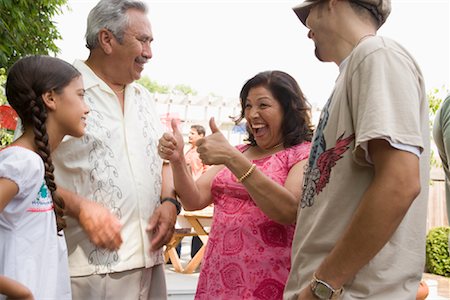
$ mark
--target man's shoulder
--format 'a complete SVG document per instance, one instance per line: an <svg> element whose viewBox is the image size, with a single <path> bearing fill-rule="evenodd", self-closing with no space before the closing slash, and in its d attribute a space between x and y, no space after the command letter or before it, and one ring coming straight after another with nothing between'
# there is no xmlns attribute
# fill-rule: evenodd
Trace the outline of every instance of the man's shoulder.
<svg viewBox="0 0 450 300"><path fill-rule="evenodd" d="M448 94L442 103L440 107L439 113L442 115L446 115L450 114L450 94Z"/></svg>
<svg viewBox="0 0 450 300"><path fill-rule="evenodd" d="M394 40L383 36L373 36L375 37L368 38L362 42L355 48L352 54L353 59L361 60L365 58L370 55L383 55L387 53L394 55L399 54L410 57L408 51L400 44Z"/></svg>
<svg viewBox="0 0 450 300"><path fill-rule="evenodd" d="M373 65L383 65L389 68L394 68L408 66L420 73L420 69L412 55L399 43L389 38L380 36L377 36L367 39L355 48L349 58L349 69L352 70L351 74L362 66L366 68L372 68Z"/></svg>

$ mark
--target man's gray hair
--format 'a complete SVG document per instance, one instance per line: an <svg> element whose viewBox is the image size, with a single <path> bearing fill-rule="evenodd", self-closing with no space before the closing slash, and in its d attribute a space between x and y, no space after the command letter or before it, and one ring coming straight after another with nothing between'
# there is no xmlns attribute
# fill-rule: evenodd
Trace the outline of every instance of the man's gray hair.
<svg viewBox="0 0 450 300"><path fill-rule="evenodd" d="M126 12L130 9L136 9L145 13L147 13L147 7L144 2L131 0L100 0L96 6L89 13L87 21L87 28L85 36L86 40L86 47L91 50L98 47L98 33L105 28L112 32L119 42L122 43L125 29L126 30L129 24L128 16Z"/></svg>

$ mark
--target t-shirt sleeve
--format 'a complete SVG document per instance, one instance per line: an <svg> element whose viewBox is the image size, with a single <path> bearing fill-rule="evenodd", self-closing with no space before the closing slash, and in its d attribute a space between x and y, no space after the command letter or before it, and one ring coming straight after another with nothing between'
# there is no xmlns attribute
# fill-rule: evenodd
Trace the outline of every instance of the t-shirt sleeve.
<svg viewBox="0 0 450 300"><path fill-rule="evenodd" d="M28 189L36 183L36 180L43 181L44 173L44 168L42 160L34 153L30 151L23 151L12 148L8 148L0 151L0 178L6 178L16 183L19 189L18 195L29 192Z"/></svg>
<svg viewBox="0 0 450 300"><path fill-rule="evenodd" d="M417 147L422 151L425 143L422 139L420 109L423 101L420 83L421 76L414 62L404 54L389 48L381 48L369 54L362 60L351 74L349 89L355 133L355 159L365 164L363 152L359 146L363 143L375 139L385 139L397 143Z"/></svg>
<svg viewBox="0 0 450 300"><path fill-rule="evenodd" d="M436 114L433 126L433 138L439 153L441 159L444 165L447 165L450 160L450 94L444 101Z"/></svg>
<svg viewBox="0 0 450 300"><path fill-rule="evenodd" d="M303 160L307 159L309 156L311 144L310 142L304 142L302 143L294 146L288 149L287 158L287 163L288 169L291 169L293 165L294 165Z"/></svg>

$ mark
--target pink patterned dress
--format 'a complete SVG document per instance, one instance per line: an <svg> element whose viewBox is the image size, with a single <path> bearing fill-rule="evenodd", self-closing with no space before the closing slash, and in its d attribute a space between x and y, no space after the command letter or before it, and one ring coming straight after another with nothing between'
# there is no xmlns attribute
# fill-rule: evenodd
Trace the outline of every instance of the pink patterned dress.
<svg viewBox="0 0 450 300"><path fill-rule="evenodd" d="M282 299L283 290L290 270L291 248L295 225L282 225L268 218L256 205L244 187L228 169L224 168L217 174L212 183L212 194L214 205L214 216L205 255L202 264L196 295L196 299ZM259 170L281 185L283 185L292 166L302 160L307 159L310 149L310 143L306 142L281 151L263 159L253 160ZM247 149L249 145L241 145L237 147L241 152Z"/></svg>

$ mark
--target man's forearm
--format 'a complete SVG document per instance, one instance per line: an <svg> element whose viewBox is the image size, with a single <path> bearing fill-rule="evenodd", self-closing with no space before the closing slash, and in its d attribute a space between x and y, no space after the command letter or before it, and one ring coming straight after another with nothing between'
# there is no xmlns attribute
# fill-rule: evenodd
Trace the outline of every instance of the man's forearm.
<svg viewBox="0 0 450 300"><path fill-rule="evenodd" d="M347 228L337 242L333 249L316 271L317 277L331 284L334 288L338 288L351 280L361 268L365 266L384 246L390 239L402 221L408 210L420 191L420 182L418 173L418 158L411 156L412 160L401 160L404 173L393 165L389 158L385 159L389 167L376 169L374 180L366 191Z"/></svg>
<svg viewBox="0 0 450 300"><path fill-rule="evenodd" d="M161 194L161 198L170 197L174 198L176 195L173 182L173 174L170 166L169 163L164 163L162 169L162 183Z"/></svg>

